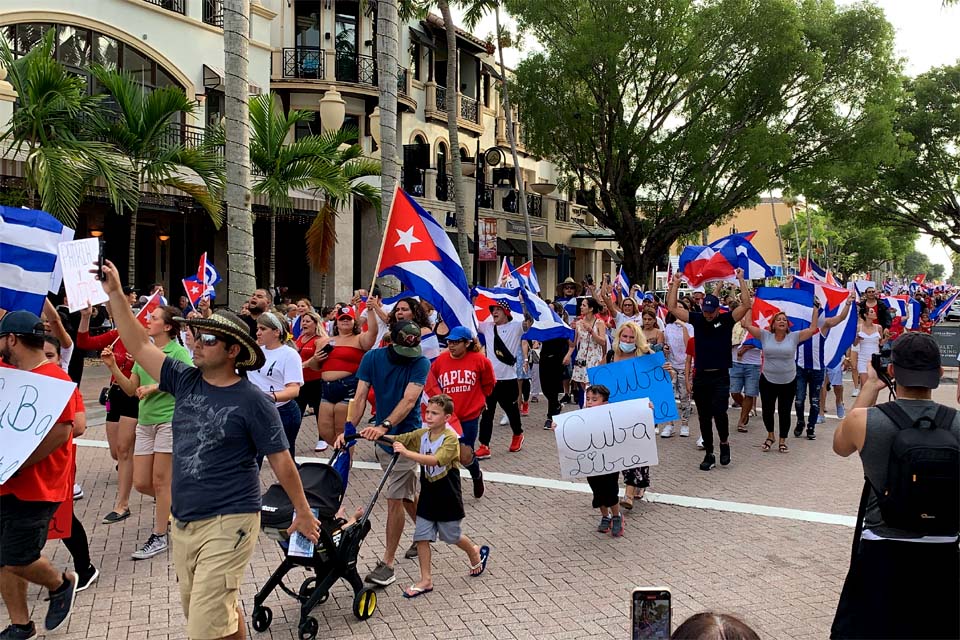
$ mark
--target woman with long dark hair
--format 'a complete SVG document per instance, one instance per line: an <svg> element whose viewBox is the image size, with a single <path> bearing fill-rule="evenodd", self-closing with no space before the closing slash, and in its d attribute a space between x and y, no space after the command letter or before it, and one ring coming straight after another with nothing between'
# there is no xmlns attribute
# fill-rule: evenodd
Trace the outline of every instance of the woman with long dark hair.
<svg viewBox="0 0 960 640"><path fill-rule="evenodd" d="M258 316L256 323L256 338L266 358L264 365L260 369L248 371L248 379L272 401L277 409L288 441L290 454L295 459L296 442L300 427L302 415L296 400L304 380L302 363L298 352L286 344L288 327L284 318L271 311L265 311Z"/></svg>

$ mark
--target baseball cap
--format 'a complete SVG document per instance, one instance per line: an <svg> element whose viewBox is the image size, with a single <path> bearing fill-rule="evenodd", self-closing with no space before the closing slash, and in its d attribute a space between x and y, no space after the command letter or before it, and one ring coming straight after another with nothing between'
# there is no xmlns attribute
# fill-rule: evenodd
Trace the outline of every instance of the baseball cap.
<svg viewBox="0 0 960 640"><path fill-rule="evenodd" d="M398 355L409 357L421 356L422 352L420 344L421 340L421 329L419 325L413 322L406 321L400 323L392 330L391 334L392 348Z"/></svg>
<svg viewBox="0 0 960 640"><path fill-rule="evenodd" d="M921 387L933 389L939 387L941 374L941 358L939 348L935 340L930 336L922 333L908 332L894 340L891 352L891 359L897 384L908 387Z"/></svg>
<svg viewBox="0 0 960 640"><path fill-rule="evenodd" d="M337 319L346 316L356 320L356 312L353 307L348 305L341 308L337 315Z"/></svg>
<svg viewBox="0 0 960 640"><path fill-rule="evenodd" d="M16 335L27 335L44 336L44 327L39 317L31 312L23 310L7 313L0 321L0 336L11 334Z"/></svg>
<svg viewBox="0 0 960 640"><path fill-rule="evenodd" d="M466 326L459 326L450 330L449 334L446 338L447 342L464 341L473 341L473 334Z"/></svg>
<svg viewBox="0 0 960 640"><path fill-rule="evenodd" d="M715 295L709 294L704 297L701 307L704 312L713 312L718 310L719 306L719 299Z"/></svg>
<svg viewBox="0 0 960 640"><path fill-rule="evenodd" d="M491 311L495 308L500 308L508 317L512 317L512 312L510 308L509 303L505 300L498 300L493 304L491 304L488 308L489 311Z"/></svg>

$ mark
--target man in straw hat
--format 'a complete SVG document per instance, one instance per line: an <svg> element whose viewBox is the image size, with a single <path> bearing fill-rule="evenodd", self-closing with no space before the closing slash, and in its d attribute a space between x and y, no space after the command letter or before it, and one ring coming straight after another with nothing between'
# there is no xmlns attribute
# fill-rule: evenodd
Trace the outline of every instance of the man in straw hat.
<svg viewBox="0 0 960 640"><path fill-rule="evenodd" d="M265 455L297 511L289 533L297 531L317 543L320 523L311 513L275 406L263 393L237 372L260 368L266 359L241 318L228 311L217 311L207 318L175 319L195 332L194 367L168 357L152 343L126 303L115 266L107 260L101 278L110 300L120 338L142 368L159 382L159 390L172 394L176 400L173 418L172 532L173 556L189 638L243 638L246 629L239 619L238 589L253 552L258 533L261 503L257 454Z"/></svg>

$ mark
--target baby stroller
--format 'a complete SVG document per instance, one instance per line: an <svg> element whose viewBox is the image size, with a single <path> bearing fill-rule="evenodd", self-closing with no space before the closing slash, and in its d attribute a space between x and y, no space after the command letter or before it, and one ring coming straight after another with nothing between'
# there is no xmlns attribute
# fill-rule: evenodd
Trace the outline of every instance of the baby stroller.
<svg viewBox="0 0 960 640"><path fill-rule="evenodd" d="M375 612L377 600L374 590L365 586L357 571L356 566L360 548L371 527L368 518L399 456L395 453L360 519L351 523L336 517L343 498L344 483L334 464L338 457L347 454L347 449L335 450L328 464L320 462L302 464L298 470L308 502L322 524L319 539L310 558L289 555L289 537L286 531L293 522L293 506L280 484L273 484L262 497L261 528L267 536L276 539L285 553L285 558L254 598L252 625L256 632L266 632L272 621L272 610L263 604L277 586L301 604L297 635L303 640L312 640L318 634L319 622L310 614L315 607L328 599L330 589L340 578L349 583L354 592L352 611L359 620L366 620ZM283 579L295 567L311 568L314 574L306 578L296 593L284 584ZM348 442L357 439L359 435L353 434L345 437ZM384 444L392 444L392 440L383 437Z"/></svg>

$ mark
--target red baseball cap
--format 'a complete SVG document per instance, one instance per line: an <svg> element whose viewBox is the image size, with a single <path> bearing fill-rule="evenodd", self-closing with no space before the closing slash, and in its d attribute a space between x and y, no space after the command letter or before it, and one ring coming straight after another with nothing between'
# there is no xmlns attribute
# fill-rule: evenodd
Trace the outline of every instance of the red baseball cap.
<svg viewBox="0 0 960 640"><path fill-rule="evenodd" d="M338 321L342 317L346 316L356 320L357 316L355 309L351 306L348 305L341 308L337 316Z"/></svg>

